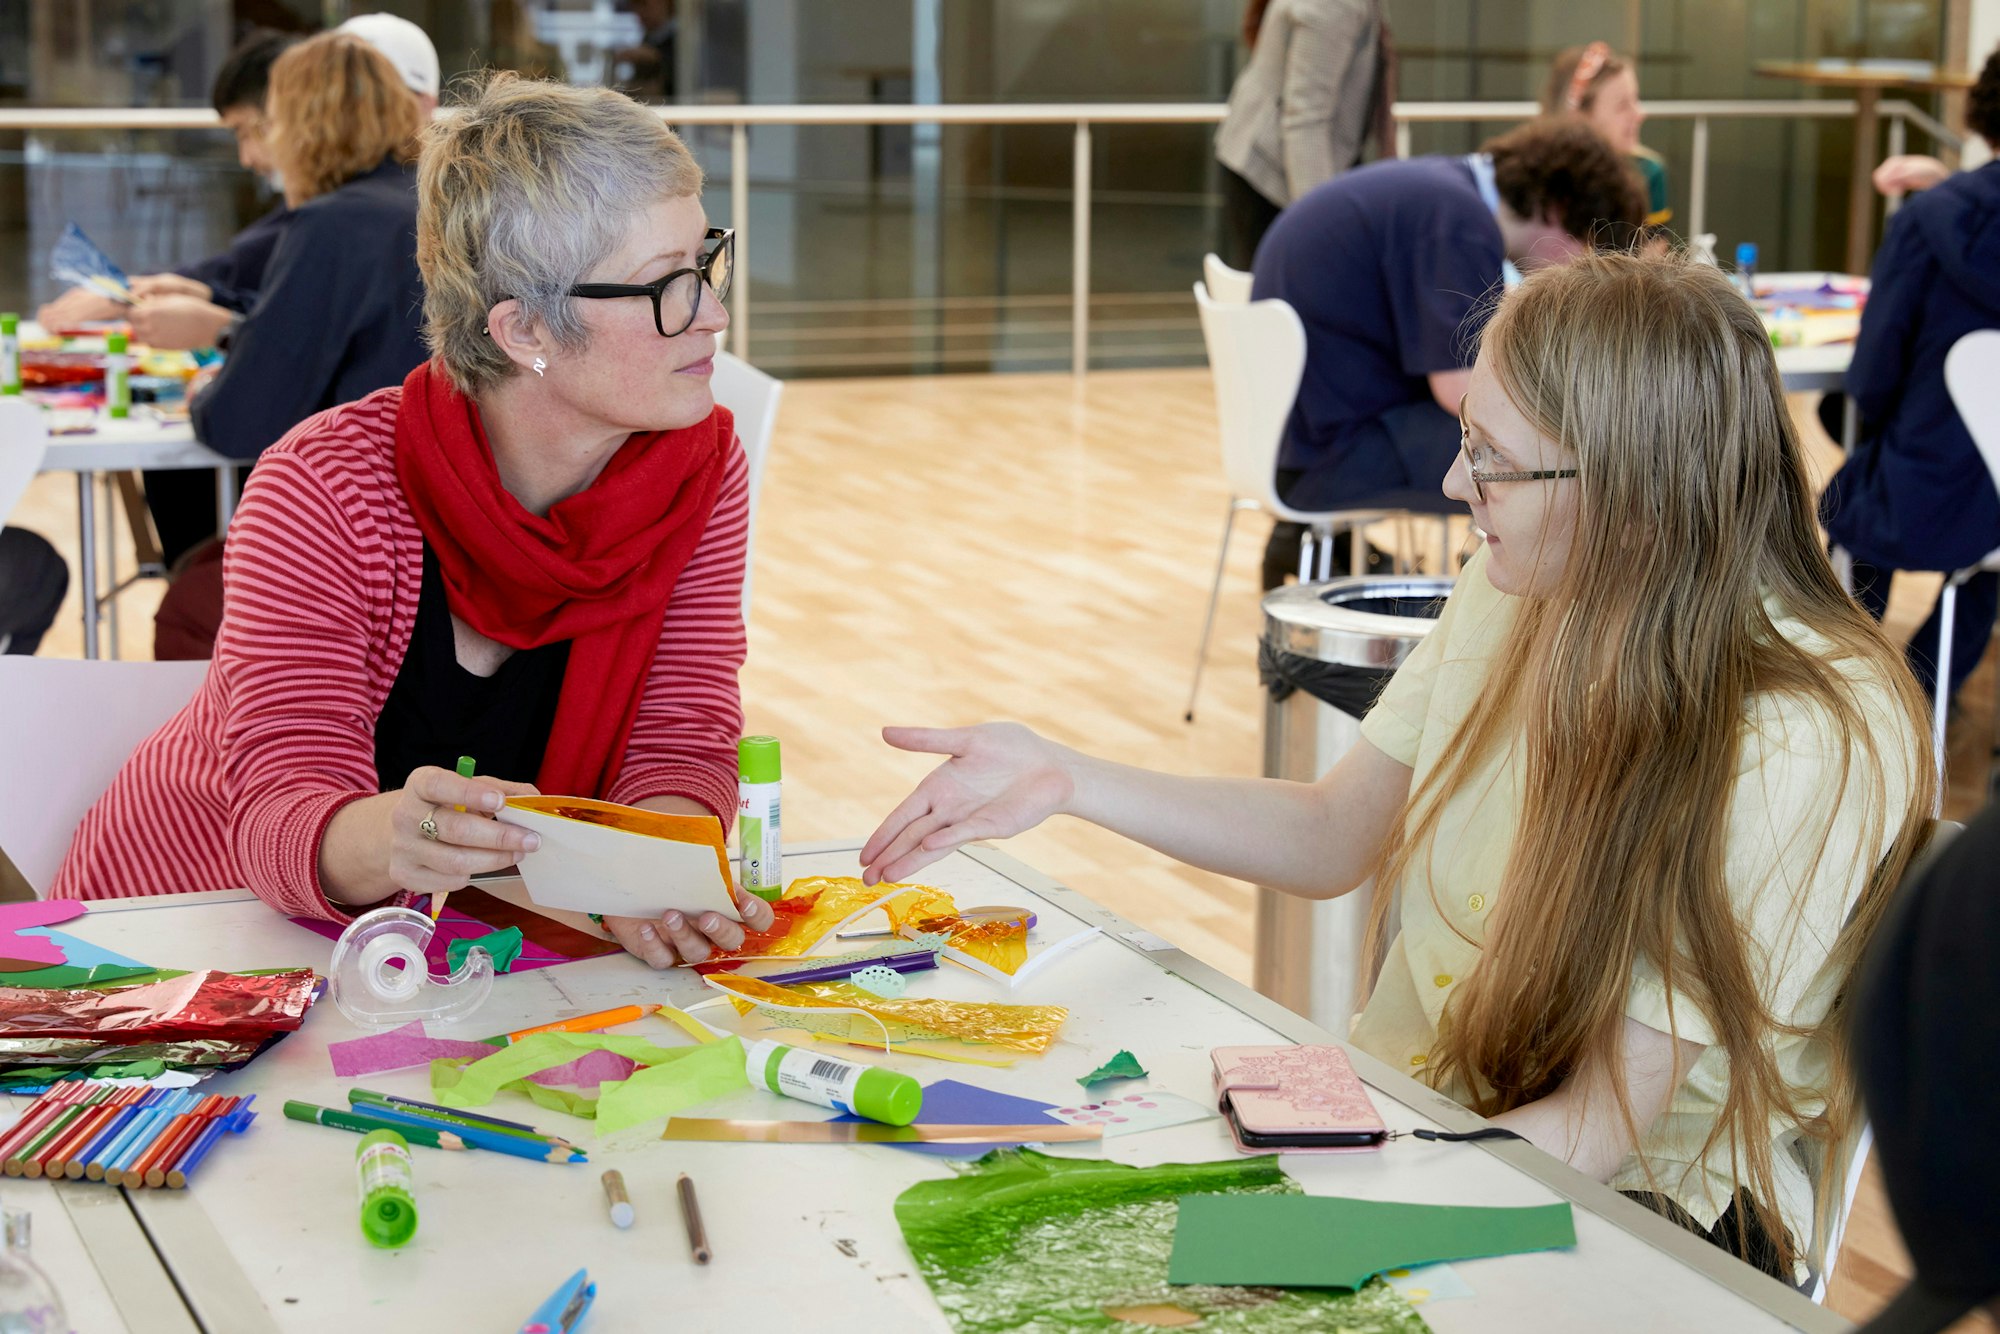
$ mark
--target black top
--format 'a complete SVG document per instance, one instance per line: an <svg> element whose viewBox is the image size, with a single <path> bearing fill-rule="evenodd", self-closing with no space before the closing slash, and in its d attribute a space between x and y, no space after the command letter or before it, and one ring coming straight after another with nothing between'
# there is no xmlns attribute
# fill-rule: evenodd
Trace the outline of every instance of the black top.
<svg viewBox="0 0 2000 1334"><path fill-rule="evenodd" d="M511 781L534 782L541 765L565 675L571 642L566 640L514 652L491 677L476 676L458 664L446 589L432 548L424 544L421 593L409 648L375 727L375 762L381 792L403 788L411 771L426 764L452 770L462 754L476 758L479 773Z"/></svg>
<svg viewBox="0 0 2000 1334"><path fill-rule="evenodd" d="M280 236L291 217L290 211L281 200L274 208L239 232L219 254L178 268L173 272L208 284L214 303L239 313L246 313L255 302L263 283L265 273Z"/></svg>
<svg viewBox="0 0 2000 1334"><path fill-rule="evenodd" d="M236 459L252 460L296 425L316 413L401 382L428 356L421 337L423 288L415 257L416 196L414 170L387 158L380 166L293 210L276 243L255 302L234 335L220 376L190 404L195 435L213 450Z"/></svg>

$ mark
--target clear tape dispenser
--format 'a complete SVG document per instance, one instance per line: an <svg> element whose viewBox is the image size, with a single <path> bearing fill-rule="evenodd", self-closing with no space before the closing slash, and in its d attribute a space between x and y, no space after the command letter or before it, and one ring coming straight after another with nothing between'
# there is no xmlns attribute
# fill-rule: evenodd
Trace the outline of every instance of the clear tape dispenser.
<svg viewBox="0 0 2000 1334"><path fill-rule="evenodd" d="M437 927L427 915L405 907L385 907L368 912L354 921L338 939L329 968L331 996L339 1010L351 1021L366 1028L386 1029L421 1020L449 1023L468 1017L482 1006L492 990L495 968L490 952L476 945L468 951L462 965L445 979L431 976L425 953Z"/></svg>

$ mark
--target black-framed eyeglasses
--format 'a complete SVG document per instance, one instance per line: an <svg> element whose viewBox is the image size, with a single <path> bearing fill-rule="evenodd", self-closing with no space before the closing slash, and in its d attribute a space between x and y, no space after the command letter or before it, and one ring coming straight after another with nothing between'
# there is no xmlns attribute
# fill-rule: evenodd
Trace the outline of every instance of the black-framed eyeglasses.
<svg viewBox="0 0 2000 1334"><path fill-rule="evenodd" d="M697 318L703 284L712 290L718 303L727 299L733 275L733 228L709 228L705 234L703 251L695 267L678 269L648 284L584 283L568 288L568 296L586 299L606 299L648 297L652 302L656 329L662 337L673 337L685 332ZM676 325L671 331L666 327L670 321Z"/></svg>
<svg viewBox="0 0 2000 1334"><path fill-rule="evenodd" d="M1469 440L1469 427L1463 416L1463 397L1460 404L1461 449L1475 493L1481 504L1486 500L1484 485L1491 482L1517 482L1576 478L1579 470L1572 468L1500 472L1482 471L1477 461Z"/></svg>

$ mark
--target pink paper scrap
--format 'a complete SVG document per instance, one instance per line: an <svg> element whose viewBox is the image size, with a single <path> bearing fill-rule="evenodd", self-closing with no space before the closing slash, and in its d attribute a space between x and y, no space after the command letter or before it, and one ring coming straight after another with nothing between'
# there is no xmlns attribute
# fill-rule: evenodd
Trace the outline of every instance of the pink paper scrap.
<svg viewBox="0 0 2000 1334"><path fill-rule="evenodd" d="M632 1059L607 1050L601 1049L589 1052L566 1064L541 1071L528 1076L533 1082L545 1085L565 1085L574 1086L586 1092L594 1092L601 1083L622 1080L630 1077L638 1067Z"/></svg>
<svg viewBox="0 0 2000 1334"><path fill-rule="evenodd" d="M17 934L24 929L49 926L74 919L87 911L85 904L72 900L29 900L0 904L0 957L53 966L67 962L67 956L59 943L44 936L28 936Z"/></svg>
<svg viewBox="0 0 2000 1334"><path fill-rule="evenodd" d="M346 1078L425 1065L434 1059L466 1056L475 1057L491 1055L500 1049L482 1042L429 1037L421 1021L416 1021L395 1030L330 1044L328 1050L336 1076Z"/></svg>

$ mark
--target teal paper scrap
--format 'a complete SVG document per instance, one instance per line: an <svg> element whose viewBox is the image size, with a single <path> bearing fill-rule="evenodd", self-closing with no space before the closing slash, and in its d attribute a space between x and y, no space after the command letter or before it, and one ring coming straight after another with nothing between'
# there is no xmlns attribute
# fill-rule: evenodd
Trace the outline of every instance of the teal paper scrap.
<svg viewBox="0 0 2000 1334"><path fill-rule="evenodd" d="M1109 1060L1076 1081L1087 1090L1098 1084L1117 1080L1143 1078L1148 1073L1131 1052L1122 1050Z"/></svg>
<svg viewBox="0 0 2000 1334"><path fill-rule="evenodd" d="M1567 1202L1523 1208L1423 1205L1329 1197L1278 1195L1197 1195L1180 1198L1169 1276L1171 1284L1355 1289L1386 1270L1440 1262L1572 1247L1576 1242L1571 1206Z"/></svg>

